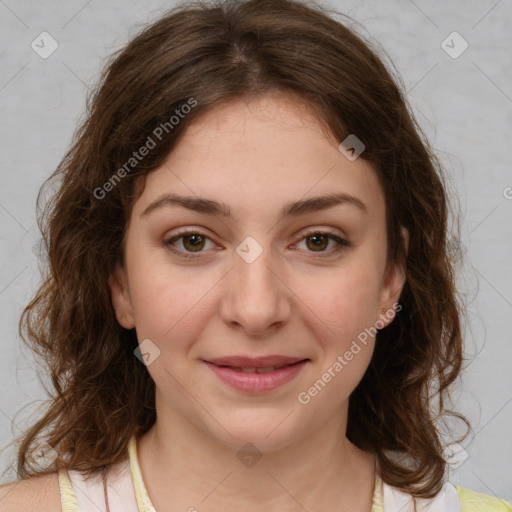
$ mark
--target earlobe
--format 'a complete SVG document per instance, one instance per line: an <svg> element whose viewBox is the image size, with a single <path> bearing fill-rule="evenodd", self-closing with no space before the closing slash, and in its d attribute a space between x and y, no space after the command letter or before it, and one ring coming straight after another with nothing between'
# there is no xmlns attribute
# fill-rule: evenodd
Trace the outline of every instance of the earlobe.
<svg viewBox="0 0 512 512"><path fill-rule="evenodd" d="M389 271L385 281L381 298L381 310L378 314L379 321L383 322L387 325L393 320L395 313L394 305L398 303L402 290L406 280L406 270L400 265L397 262ZM401 228L403 241L405 248L406 257L409 250L409 231L404 227ZM388 320L383 320L383 316L386 319L391 318Z"/></svg>
<svg viewBox="0 0 512 512"><path fill-rule="evenodd" d="M409 233L407 229L402 226L401 229L402 237L405 250L405 260L404 266L400 265L397 269L399 276L397 280L396 286L397 290L395 291L393 303L398 302L401 293L406 280L406 271L407 259L409 251Z"/></svg>
<svg viewBox="0 0 512 512"><path fill-rule="evenodd" d="M406 227L401 227L402 237L404 241L406 255L408 255L409 249L409 232Z"/></svg>
<svg viewBox="0 0 512 512"><path fill-rule="evenodd" d="M111 298L117 320L121 326L127 329L131 329L135 327L135 325L130 296L129 293L126 272L121 264L117 263L113 271L109 277L109 285L111 292Z"/></svg>
<svg viewBox="0 0 512 512"><path fill-rule="evenodd" d="M406 269L401 265L396 264L394 271L396 274L393 285L394 289L392 293L392 299L393 303L397 303L401 293L406 280ZM409 251L409 233L407 229L402 226L401 229L403 244L404 244L406 259Z"/></svg>

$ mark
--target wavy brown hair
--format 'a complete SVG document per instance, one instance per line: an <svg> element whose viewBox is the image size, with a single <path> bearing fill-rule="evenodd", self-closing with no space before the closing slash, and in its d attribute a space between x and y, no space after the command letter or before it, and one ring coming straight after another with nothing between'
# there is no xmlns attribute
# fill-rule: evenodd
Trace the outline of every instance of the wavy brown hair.
<svg viewBox="0 0 512 512"><path fill-rule="evenodd" d="M410 109L401 79L390 71L378 53L386 54L373 42L359 35L343 15L314 3L297 0L234 0L211 3L196 1L176 7L140 30L127 46L112 55L95 90L87 98L87 114L62 162L44 186L58 181L58 190L47 203L38 222L48 250L48 270L39 289L20 317L20 336L43 360L53 385L45 414L20 437L16 464L19 478L48 473L61 468L76 469L88 476L126 457L129 437L146 433L155 422L155 385L145 366L133 355L137 345L136 331L123 329L115 318L108 281L116 262L123 262L123 241L132 207L145 176L162 163L186 129L200 115L227 101L283 91L308 106L326 131L341 141L353 133L367 146L361 156L373 164L385 193L389 265L398 261L406 270L406 281L400 298L401 310L392 323L378 332L374 354L366 373L350 397L347 436L358 448L377 453L382 480L418 497L432 497L440 491L446 468L438 421L442 414L452 414L470 425L463 416L446 409L450 386L458 377L463 364L461 322L462 308L455 287L455 271L448 238L449 202L442 168ZM36 445L43 440L55 448L59 457L48 467L34 470L32 461ZM164 125L161 139L139 162L129 160ZM402 225L410 232L407 253L400 232ZM174 127L169 120L180 112L187 112ZM409 462L395 456L404 453Z"/></svg>

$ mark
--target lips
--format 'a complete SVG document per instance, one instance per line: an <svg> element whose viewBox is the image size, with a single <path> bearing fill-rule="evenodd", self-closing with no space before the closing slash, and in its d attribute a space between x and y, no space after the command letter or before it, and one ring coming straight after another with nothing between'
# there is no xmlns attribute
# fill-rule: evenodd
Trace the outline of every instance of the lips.
<svg viewBox="0 0 512 512"><path fill-rule="evenodd" d="M252 393L258 393L271 391L284 385L298 375L309 359L295 357L281 356L268 356L257 358L251 358L243 356L232 356L229 357L204 360L204 363L225 383L241 391Z"/></svg>

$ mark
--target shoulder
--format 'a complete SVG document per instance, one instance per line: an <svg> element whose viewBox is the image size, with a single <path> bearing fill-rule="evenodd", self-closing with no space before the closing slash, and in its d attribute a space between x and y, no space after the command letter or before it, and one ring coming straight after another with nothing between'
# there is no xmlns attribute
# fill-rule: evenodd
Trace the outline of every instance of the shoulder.
<svg viewBox="0 0 512 512"><path fill-rule="evenodd" d="M512 512L512 504L509 503L499 498L458 486L456 486L459 495L462 512Z"/></svg>
<svg viewBox="0 0 512 512"><path fill-rule="evenodd" d="M58 474L59 473L55 472L47 475L35 476L5 484L0 485L0 512L31 512L34 510L41 512L62 512Z"/></svg>

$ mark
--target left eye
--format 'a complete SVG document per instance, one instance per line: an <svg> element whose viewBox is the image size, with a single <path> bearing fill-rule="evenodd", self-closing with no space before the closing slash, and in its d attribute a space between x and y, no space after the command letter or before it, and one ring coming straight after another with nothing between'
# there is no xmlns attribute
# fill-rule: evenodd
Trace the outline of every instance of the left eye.
<svg viewBox="0 0 512 512"><path fill-rule="evenodd" d="M335 242L336 246L334 250L339 250L343 246L349 246L348 242L335 235L330 233L320 232L313 232L307 234L302 238L300 243L305 242L306 248L312 252L333 252L331 251L325 251L331 241Z"/></svg>

